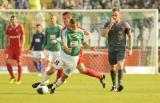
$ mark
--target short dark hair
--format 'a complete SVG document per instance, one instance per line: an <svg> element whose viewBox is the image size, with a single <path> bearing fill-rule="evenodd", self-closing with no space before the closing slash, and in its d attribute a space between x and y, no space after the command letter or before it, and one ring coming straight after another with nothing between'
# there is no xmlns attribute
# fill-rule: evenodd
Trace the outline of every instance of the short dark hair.
<svg viewBox="0 0 160 103"><path fill-rule="evenodd" d="M42 25L38 23L37 25L36 23L36 27L41 26L42 26Z"/></svg>
<svg viewBox="0 0 160 103"><path fill-rule="evenodd" d="M64 16L70 14L68 15L72 15L71 12L64 12L62 15Z"/></svg>
<svg viewBox="0 0 160 103"><path fill-rule="evenodd" d="M77 20L76 22L76 19L70 19L70 24L76 24Z"/></svg>
<svg viewBox="0 0 160 103"><path fill-rule="evenodd" d="M112 12L118 11L119 13L120 11L120 9L116 7L115 6L112 10Z"/></svg>
<svg viewBox="0 0 160 103"><path fill-rule="evenodd" d="M16 18L16 15L14 14L13 13L10 17L10 19L15 18Z"/></svg>

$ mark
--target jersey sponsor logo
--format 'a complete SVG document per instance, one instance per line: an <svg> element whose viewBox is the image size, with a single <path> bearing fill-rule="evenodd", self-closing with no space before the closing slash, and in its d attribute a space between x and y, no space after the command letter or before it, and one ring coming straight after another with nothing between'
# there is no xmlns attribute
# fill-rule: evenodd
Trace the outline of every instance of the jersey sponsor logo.
<svg viewBox="0 0 160 103"><path fill-rule="evenodd" d="M37 39L36 37L35 42L39 43L41 41L38 37Z"/></svg>
<svg viewBox="0 0 160 103"><path fill-rule="evenodd" d="M56 35L52 34L54 35L50 35L50 39L55 39L56 37Z"/></svg>
<svg viewBox="0 0 160 103"><path fill-rule="evenodd" d="M70 47L71 46L73 47L78 46L78 41L71 41L70 43Z"/></svg>
<svg viewBox="0 0 160 103"><path fill-rule="evenodd" d="M72 37L79 39L81 37L76 33L72 33L72 35L71 33Z"/></svg>

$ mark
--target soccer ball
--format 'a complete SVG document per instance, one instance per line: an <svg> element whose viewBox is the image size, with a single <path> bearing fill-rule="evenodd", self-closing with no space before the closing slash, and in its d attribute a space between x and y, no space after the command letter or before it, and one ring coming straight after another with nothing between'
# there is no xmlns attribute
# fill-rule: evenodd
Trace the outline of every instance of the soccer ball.
<svg viewBox="0 0 160 103"><path fill-rule="evenodd" d="M48 91L48 87L44 85L40 86L38 86L37 89L37 93L40 94L46 94Z"/></svg>

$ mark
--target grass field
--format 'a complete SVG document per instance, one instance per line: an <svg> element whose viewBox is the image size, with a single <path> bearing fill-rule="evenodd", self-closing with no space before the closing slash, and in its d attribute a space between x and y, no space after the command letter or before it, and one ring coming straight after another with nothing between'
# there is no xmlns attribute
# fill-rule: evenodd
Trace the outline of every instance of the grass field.
<svg viewBox="0 0 160 103"><path fill-rule="evenodd" d="M124 82L123 82L125 89L121 92L120 93L114 92L109 92L109 91L111 87L111 82L110 77L107 73L107 84L105 89L103 89L99 81L99 80L80 74L76 74L72 75L72 77L67 80L67 83L58 88L56 93L51 95L52 94L38 95L36 92L30 85L36 81L42 80L41 79L41 78L34 74L24 74L23 76L23 80L21 85L11 84L8 83L8 75L6 74L0 74L0 103L160 103L160 75L125 75L124 78ZM52 76L52 80L54 80L54 76Z"/></svg>

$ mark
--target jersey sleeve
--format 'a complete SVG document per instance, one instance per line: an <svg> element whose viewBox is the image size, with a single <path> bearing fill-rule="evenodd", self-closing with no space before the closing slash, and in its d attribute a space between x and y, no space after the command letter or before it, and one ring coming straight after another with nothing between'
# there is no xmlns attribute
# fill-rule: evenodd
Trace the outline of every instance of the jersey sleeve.
<svg viewBox="0 0 160 103"><path fill-rule="evenodd" d="M62 31L61 34L61 39L63 43L67 43L67 40L66 29Z"/></svg>
<svg viewBox="0 0 160 103"><path fill-rule="evenodd" d="M59 32L57 38L58 41L61 41L62 27L61 24L60 26L59 24Z"/></svg>
<svg viewBox="0 0 160 103"><path fill-rule="evenodd" d="M126 34L130 34L131 30L130 26L126 21L124 25L125 25L125 32Z"/></svg>
<svg viewBox="0 0 160 103"><path fill-rule="evenodd" d="M6 30L6 34L9 35L9 26L7 26Z"/></svg>
<svg viewBox="0 0 160 103"><path fill-rule="evenodd" d="M104 26L105 29L109 24L111 22L106 22Z"/></svg>
<svg viewBox="0 0 160 103"><path fill-rule="evenodd" d="M22 24L20 24L20 29L21 35L25 35L24 29Z"/></svg>

